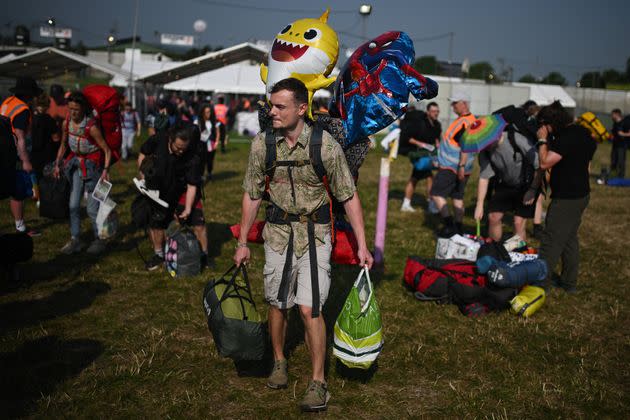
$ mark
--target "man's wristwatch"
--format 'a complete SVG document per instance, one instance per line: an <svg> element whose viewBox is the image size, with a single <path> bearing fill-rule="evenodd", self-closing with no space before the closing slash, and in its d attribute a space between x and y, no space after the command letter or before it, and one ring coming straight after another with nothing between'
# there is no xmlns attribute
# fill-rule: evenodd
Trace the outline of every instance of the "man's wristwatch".
<svg viewBox="0 0 630 420"><path fill-rule="evenodd" d="M537 143L536 142L536 147L538 148L543 145L545 145L549 142L545 139L541 139L543 138L539 139Z"/></svg>
<svg viewBox="0 0 630 420"><path fill-rule="evenodd" d="M239 242L236 246L235 249L244 248L248 248L248 244L247 243L243 243Z"/></svg>

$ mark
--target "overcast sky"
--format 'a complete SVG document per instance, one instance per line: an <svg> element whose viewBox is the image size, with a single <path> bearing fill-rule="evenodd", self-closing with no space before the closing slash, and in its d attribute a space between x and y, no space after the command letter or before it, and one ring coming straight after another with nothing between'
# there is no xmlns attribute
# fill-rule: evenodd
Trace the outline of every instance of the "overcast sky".
<svg viewBox="0 0 630 420"><path fill-rule="evenodd" d="M499 71L501 58L507 66L513 66L516 79L527 72L541 77L551 71L558 71L573 83L585 71L608 68L625 69L626 60L630 55L630 0L602 0L598 2L578 0L533 0L529 1L493 0L462 1L391 0L370 2L373 6L372 13L365 22L367 36L375 36L388 30L403 30L415 40L416 55L434 55L443 61L449 58L449 39L444 34L454 31L453 60L459 63L467 57L471 62L488 61ZM200 45L227 46L254 39L270 39L289 22L306 17L318 17L327 6L331 6L329 24L337 31L342 45L353 48L360 44L364 23L358 12L360 1L279 0L139 0L138 33L145 42L156 43L160 40L154 33L193 34L193 22L197 19L206 20L208 29L198 37ZM118 37L132 36L135 0L74 0L24 0L6 2L1 19L3 34L8 34L19 23L32 27L32 39L39 39L37 28L50 16L54 16L58 26L73 28L73 44L81 40L88 46L103 45L111 29L116 29Z"/></svg>

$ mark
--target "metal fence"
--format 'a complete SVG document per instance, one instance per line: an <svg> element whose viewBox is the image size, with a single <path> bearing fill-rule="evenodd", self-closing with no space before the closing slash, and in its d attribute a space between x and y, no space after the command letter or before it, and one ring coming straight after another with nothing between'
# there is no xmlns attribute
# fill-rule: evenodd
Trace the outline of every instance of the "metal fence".
<svg viewBox="0 0 630 420"><path fill-rule="evenodd" d="M621 109L622 113L626 114L630 114L630 91L570 87L565 87L566 92L573 97L577 104L576 110L576 114L586 111L590 111L599 114L609 114L611 110L617 108Z"/></svg>

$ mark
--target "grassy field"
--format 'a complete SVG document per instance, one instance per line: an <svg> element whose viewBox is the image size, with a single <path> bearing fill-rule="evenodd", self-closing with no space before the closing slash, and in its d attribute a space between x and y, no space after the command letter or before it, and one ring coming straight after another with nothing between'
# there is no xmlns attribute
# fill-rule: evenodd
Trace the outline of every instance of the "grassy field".
<svg viewBox="0 0 630 420"><path fill-rule="evenodd" d="M248 152L247 144L234 144L226 155L217 155L215 180L206 186L205 213L209 226L210 252L216 259L216 269L192 279L172 279L164 272L146 273L135 246L148 258L151 247L143 235L128 228L130 203L135 193L131 183L133 163L118 163L113 170L113 198L118 201L123 230L102 257L62 256L57 252L69 237L68 224L37 219L34 205L28 205L27 222L45 233L36 239L34 260L22 266L22 279L0 283L0 362L1 370L0 416L71 418L286 418L299 416L297 405L308 381L310 365L297 315L293 314L289 333L290 381L288 390L273 391L264 387L265 379L217 355L201 305L202 289L209 278L220 275L230 266L234 243L226 228L239 220L240 187ZM377 295L383 318L385 346L372 377L355 379L339 369L332 355L326 365L331 399L327 415L336 418L388 418L411 417L442 418L630 418L630 321L628 310L630 268L625 250L630 217L630 195L627 190L595 185L580 233L582 258L578 293L571 295L552 290L544 307L529 321L506 312L472 320L461 315L456 307L418 302L401 287L402 272L407 255L433 256L437 220L421 211L415 214L398 212L410 166L405 157L392 164L385 274L377 277ZM373 237L380 152L372 151L363 167L359 184L371 243ZM356 268L334 267L332 292L324 312L331 325L357 272ZM263 247L254 245L250 275L259 311L265 312L262 290ZM9 233L13 228L7 204L2 205L0 231ZM473 230L471 216L476 183L472 181L468 189L467 228ZM609 147L602 145L595 158L594 171L608 161ZM421 208L425 202L424 191L419 187L414 205ZM88 233L88 222L84 219L83 230Z"/></svg>

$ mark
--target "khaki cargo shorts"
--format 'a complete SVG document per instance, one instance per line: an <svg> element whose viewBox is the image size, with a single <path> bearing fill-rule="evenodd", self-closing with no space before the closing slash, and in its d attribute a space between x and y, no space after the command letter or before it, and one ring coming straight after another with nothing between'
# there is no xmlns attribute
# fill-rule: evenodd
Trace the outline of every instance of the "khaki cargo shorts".
<svg viewBox="0 0 630 420"><path fill-rule="evenodd" d="M282 254L275 251L265 243L264 248L265 252L264 283L265 299L271 305L283 309L291 308L296 304L307 307L312 307L311 269L308 250L298 259L294 252L290 280L289 293L286 302L278 302L278 295L285 262L286 248ZM317 257L320 311L326 301L329 293L331 279L330 274L331 269L330 260L332 247L330 235L326 235L325 243L317 247Z"/></svg>

